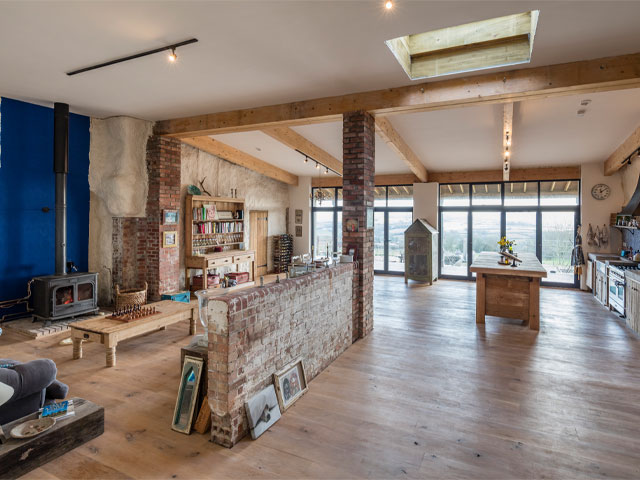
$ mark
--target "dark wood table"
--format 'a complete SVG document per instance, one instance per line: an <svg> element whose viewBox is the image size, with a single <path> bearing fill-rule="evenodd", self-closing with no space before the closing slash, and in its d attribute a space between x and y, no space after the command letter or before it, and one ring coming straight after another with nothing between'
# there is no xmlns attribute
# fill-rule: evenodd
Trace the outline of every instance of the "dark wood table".
<svg viewBox="0 0 640 480"><path fill-rule="evenodd" d="M44 465L50 461L83 444L101 435L104 431L104 408L87 400L79 398L73 398L75 415L58 421L51 429L37 436L26 439L8 438L7 442L0 445L0 478L16 478ZM1 426L5 434L9 438L11 429L24 422L38 417L38 412Z"/></svg>

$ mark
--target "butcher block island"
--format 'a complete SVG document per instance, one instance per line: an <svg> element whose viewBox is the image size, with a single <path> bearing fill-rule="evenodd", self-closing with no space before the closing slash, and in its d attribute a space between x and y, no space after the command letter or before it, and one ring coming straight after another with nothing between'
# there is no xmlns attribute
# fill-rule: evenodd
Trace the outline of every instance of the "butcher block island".
<svg viewBox="0 0 640 480"><path fill-rule="evenodd" d="M523 320L528 323L530 329L539 330L539 317L540 279L547 277L547 272L534 254L523 253L518 256L522 261L517 267L498 263L501 256L496 252L481 252L470 267L470 271L476 273L476 323L485 323L485 316L489 315Z"/></svg>

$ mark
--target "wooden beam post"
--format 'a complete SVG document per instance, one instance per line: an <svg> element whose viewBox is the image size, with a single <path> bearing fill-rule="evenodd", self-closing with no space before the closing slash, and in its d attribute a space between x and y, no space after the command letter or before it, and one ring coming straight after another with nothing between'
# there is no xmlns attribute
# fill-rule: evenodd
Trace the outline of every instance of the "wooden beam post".
<svg viewBox="0 0 640 480"><path fill-rule="evenodd" d="M397 154L407 165L414 174L419 178L421 182L427 182L428 173L426 169L418 157L406 143L392 125L388 118L382 117L376 117L375 123L376 127L376 131L380 136Z"/></svg>
<svg viewBox="0 0 640 480"><path fill-rule="evenodd" d="M608 176L612 175L623 167L623 163L627 157L640 147L640 126L638 126L634 132L612 153L604 163L604 175Z"/></svg>
<svg viewBox="0 0 640 480"><path fill-rule="evenodd" d="M187 138L180 139L182 142L189 145L233 163L257 172L268 177L290 185L298 185L298 178L297 176L242 151L207 136Z"/></svg>
<svg viewBox="0 0 640 480"><path fill-rule="evenodd" d="M261 131L291 148L299 151L317 161L339 175L342 175L343 169L342 162L304 137L288 127L271 127L261 129Z"/></svg>

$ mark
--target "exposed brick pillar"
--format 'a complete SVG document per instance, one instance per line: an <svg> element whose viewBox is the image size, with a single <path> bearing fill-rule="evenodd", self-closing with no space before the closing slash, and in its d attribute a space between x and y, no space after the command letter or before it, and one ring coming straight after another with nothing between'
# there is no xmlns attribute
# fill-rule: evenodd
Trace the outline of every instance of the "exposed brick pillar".
<svg viewBox="0 0 640 480"><path fill-rule="evenodd" d="M373 328L373 286L374 264L374 234L373 225L367 229L367 208L373 209L375 180L375 122L372 115L362 110L343 114L343 243L343 250L346 254L349 246L356 246L358 256L354 259L358 262L353 281L353 341L366 336ZM349 219L357 220L357 231L347 231Z"/></svg>
<svg viewBox="0 0 640 480"><path fill-rule="evenodd" d="M139 219L137 235L136 266L139 283L146 281L149 286L148 296L150 300L158 300L162 293L178 290L179 285L179 248L162 248L162 241L163 231L178 230L178 238L182 237L178 225L162 226L162 214L164 209L178 209L180 204L181 148L180 140L152 135L147 142L147 150L148 192L146 210L146 218Z"/></svg>

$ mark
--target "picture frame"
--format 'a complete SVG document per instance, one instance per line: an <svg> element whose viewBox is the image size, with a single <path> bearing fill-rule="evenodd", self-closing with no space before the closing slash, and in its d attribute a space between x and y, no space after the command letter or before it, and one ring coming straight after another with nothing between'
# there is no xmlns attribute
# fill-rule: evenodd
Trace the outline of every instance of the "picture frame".
<svg viewBox="0 0 640 480"><path fill-rule="evenodd" d="M374 227L374 208L372 207L367 207L366 226L367 230L375 228Z"/></svg>
<svg viewBox="0 0 640 480"><path fill-rule="evenodd" d="M194 413L197 401L203 364L203 360L199 358L186 355L184 359L177 399L172 422L171 428L176 431L187 434L190 434L193 422Z"/></svg>
<svg viewBox="0 0 640 480"><path fill-rule="evenodd" d="M298 225L302 225L303 217L303 210L300 209L296 209L295 212L295 224Z"/></svg>
<svg viewBox="0 0 640 480"><path fill-rule="evenodd" d="M354 261L356 261L357 260L358 248L356 245L352 245L352 244L346 246L346 255L352 255Z"/></svg>
<svg viewBox="0 0 640 480"><path fill-rule="evenodd" d="M179 222L179 211L177 210L163 210L163 225L177 225Z"/></svg>
<svg viewBox="0 0 640 480"><path fill-rule="evenodd" d="M274 381L277 397L281 412L285 411L291 406L303 395L307 392L308 388L306 376L302 359L297 359L289 364L278 372L274 374Z"/></svg>
<svg viewBox="0 0 640 480"><path fill-rule="evenodd" d="M164 231L163 233L163 237L162 248L174 248L178 246L178 232L176 231Z"/></svg>
<svg viewBox="0 0 640 480"><path fill-rule="evenodd" d="M274 385L270 385L249 399L245 404L245 408L252 439L257 439L263 433L281 417L280 407L275 390Z"/></svg>
<svg viewBox="0 0 640 480"><path fill-rule="evenodd" d="M302 226L300 225L296 225L295 228L295 236L298 237L302 237Z"/></svg>
<svg viewBox="0 0 640 480"><path fill-rule="evenodd" d="M345 220L345 231L348 232L358 232L359 230L359 219L357 218L350 218Z"/></svg>

